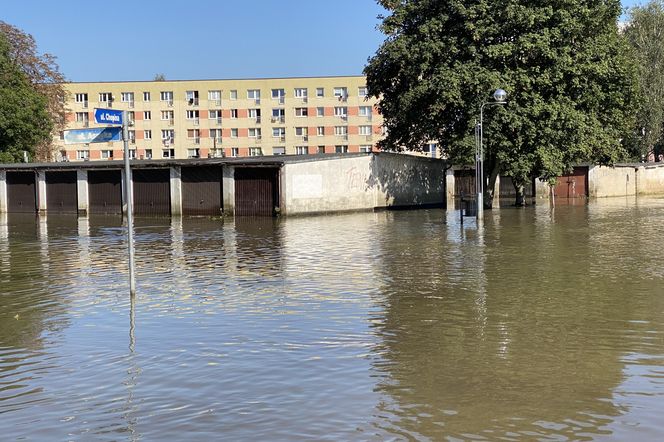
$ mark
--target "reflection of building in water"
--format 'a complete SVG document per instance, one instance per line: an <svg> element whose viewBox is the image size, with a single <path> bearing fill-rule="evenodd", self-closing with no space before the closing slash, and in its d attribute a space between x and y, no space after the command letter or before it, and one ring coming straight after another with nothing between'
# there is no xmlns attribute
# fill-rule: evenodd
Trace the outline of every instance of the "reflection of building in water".
<svg viewBox="0 0 664 442"><path fill-rule="evenodd" d="M441 440L446 437L533 438L552 436L574 439L603 433L602 427L620 412L611 401L613 390L622 380L622 354L620 330L614 327L623 315L628 299L618 292L608 293L587 284L589 264L593 257L586 211L569 214L569 226L535 218L532 210L503 210L499 216L485 219L484 238L467 236L462 242L446 240L446 230L459 227L450 225L421 234L421 223L396 222L378 246L384 256L390 256L385 271L392 281L383 287L385 310L384 322L375 329L382 339L383 357L374 363L374 370L383 377L377 386L386 396L377 413L389 422L374 422L375 427L391 428L390 433Z"/></svg>

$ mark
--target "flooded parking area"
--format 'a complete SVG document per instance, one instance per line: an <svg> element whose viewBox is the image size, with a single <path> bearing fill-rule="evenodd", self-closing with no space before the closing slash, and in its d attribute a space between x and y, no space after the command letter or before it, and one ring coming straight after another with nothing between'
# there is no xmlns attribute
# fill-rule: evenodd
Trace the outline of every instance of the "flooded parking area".
<svg viewBox="0 0 664 442"><path fill-rule="evenodd" d="M276 219L137 218L136 222L137 299L129 298L125 228L120 217L0 215L0 423L4 440L538 440L662 440L664 429L664 199L628 198L600 200L583 205L506 208L486 212L483 230L469 219L461 226L456 211L427 210Z"/></svg>

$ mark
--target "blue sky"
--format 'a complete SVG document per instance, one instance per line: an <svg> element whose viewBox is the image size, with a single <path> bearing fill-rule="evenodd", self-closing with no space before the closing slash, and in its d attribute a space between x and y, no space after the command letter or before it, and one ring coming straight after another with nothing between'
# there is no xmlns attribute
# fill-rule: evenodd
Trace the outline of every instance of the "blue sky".
<svg viewBox="0 0 664 442"><path fill-rule="evenodd" d="M156 73L163 73L168 79L245 78L339 75L360 75L367 59L379 46L383 38L376 28L382 8L373 0L193 0L187 1L111 0L107 2L75 0L48 1L38 0L3 0L0 19L21 28L35 37L40 51L56 55L62 71L70 81L96 81L151 80ZM639 0L623 0L623 6L633 6Z"/></svg>

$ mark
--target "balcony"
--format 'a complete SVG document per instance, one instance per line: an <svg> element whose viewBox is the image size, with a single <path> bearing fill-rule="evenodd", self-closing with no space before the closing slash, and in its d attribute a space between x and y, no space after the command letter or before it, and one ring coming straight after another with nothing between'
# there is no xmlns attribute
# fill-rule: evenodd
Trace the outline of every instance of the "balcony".
<svg viewBox="0 0 664 442"><path fill-rule="evenodd" d="M261 136L257 136L255 139L255 143L258 144L262 143L262 138Z"/></svg>
<svg viewBox="0 0 664 442"><path fill-rule="evenodd" d="M128 101L127 103L129 108L134 108L135 106L135 101L131 100L133 101Z"/></svg>
<svg viewBox="0 0 664 442"><path fill-rule="evenodd" d="M174 126L174 119L169 119L168 121L168 125L170 126Z"/></svg>
<svg viewBox="0 0 664 442"><path fill-rule="evenodd" d="M255 124L261 124L261 118L262 117L259 116L255 117Z"/></svg>
<svg viewBox="0 0 664 442"><path fill-rule="evenodd" d="M188 98L188 104L191 106L198 106L199 104L199 99L197 98Z"/></svg>
<svg viewBox="0 0 664 442"><path fill-rule="evenodd" d="M271 122L274 123L285 123L285 116L274 116L271 118Z"/></svg>
<svg viewBox="0 0 664 442"><path fill-rule="evenodd" d="M162 144L166 147L168 147L172 145L174 141L174 139L172 138L165 138L167 139L162 139Z"/></svg>
<svg viewBox="0 0 664 442"><path fill-rule="evenodd" d="M89 106L89 105L88 101L82 101L84 102L80 102L80 103L82 107L83 108L87 109Z"/></svg>
<svg viewBox="0 0 664 442"><path fill-rule="evenodd" d="M194 126L199 126L200 124L200 120L199 118L196 118L192 119L192 121Z"/></svg>
<svg viewBox="0 0 664 442"><path fill-rule="evenodd" d="M285 104L285 96L279 96L278 99L278 103L281 104Z"/></svg>

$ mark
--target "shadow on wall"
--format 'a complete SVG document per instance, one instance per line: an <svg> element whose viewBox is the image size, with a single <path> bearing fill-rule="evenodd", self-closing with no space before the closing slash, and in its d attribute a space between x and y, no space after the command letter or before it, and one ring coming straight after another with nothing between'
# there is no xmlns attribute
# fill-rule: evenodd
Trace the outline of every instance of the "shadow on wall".
<svg viewBox="0 0 664 442"><path fill-rule="evenodd" d="M370 165L370 174L366 181L366 190L375 189L376 195L376 207L406 208L411 207L445 207L445 173L446 163L442 160L418 157L404 154L386 153L372 154Z"/></svg>

